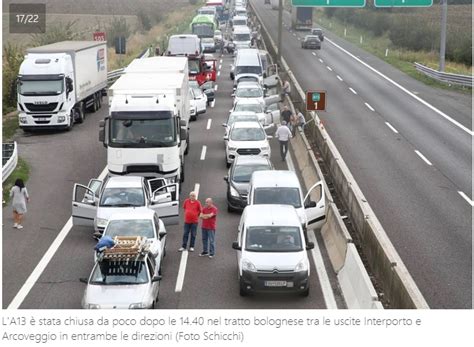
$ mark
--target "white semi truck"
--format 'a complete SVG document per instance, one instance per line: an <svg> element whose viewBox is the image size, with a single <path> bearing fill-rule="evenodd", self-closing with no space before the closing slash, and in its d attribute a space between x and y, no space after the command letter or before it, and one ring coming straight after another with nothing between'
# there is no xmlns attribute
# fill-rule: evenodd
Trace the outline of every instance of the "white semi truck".
<svg viewBox="0 0 474 347"><path fill-rule="evenodd" d="M70 130L75 122L80 123L84 121L86 110L94 112L100 108L107 84L107 51L105 42L87 41L64 41L43 46L27 49L27 54L19 69L17 90L19 118L19 127L26 131L49 128L61 128Z"/></svg>
<svg viewBox="0 0 474 347"><path fill-rule="evenodd" d="M184 73L162 72L149 73L129 72L120 77L109 89L108 95L111 100L108 117L100 124L99 140L107 147L107 160L110 175L140 175L148 178L157 177L164 177L168 184L184 182L184 155L188 152L189 140L188 126L189 120L189 82L188 75Z"/></svg>

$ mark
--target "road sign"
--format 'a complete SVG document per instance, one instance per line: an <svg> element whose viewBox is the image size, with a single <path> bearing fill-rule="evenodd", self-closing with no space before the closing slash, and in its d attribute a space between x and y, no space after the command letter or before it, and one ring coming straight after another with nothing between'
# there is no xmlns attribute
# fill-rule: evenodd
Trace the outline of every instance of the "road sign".
<svg viewBox="0 0 474 347"><path fill-rule="evenodd" d="M325 109L325 99L326 91L307 91L306 94L306 110L309 111L324 111Z"/></svg>
<svg viewBox="0 0 474 347"><path fill-rule="evenodd" d="M433 2L433 0L374 0L375 6L378 7L428 7L432 6Z"/></svg>
<svg viewBox="0 0 474 347"><path fill-rule="evenodd" d="M96 41L105 41L105 32L94 32L93 35L93 40Z"/></svg>
<svg viewBox="0 0 474 347"><path fill-rule="evenodd" d="M292 0L292 6L297 7L365 7L366 3L366 0ZM422 0L412 0L415 1L424 1ZM403 0L396 0L401 1ZM384 1L390 1L386 0Z"/></svg>

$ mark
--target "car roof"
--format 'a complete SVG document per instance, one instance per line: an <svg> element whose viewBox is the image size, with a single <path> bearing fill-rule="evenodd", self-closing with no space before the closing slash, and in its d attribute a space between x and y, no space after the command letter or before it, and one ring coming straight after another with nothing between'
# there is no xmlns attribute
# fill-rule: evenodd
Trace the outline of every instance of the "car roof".
<svg viewBox="0 0 474 347"><path fill-rule="evenodd" d="M307 35L306 34L305 39L318 39L319 41L319 37L315 35Z"/></svg>
<svg viewBox="0 0 474 347"><path fill-rule="evenodd" d="M260 84L258 82L254 81L241 81L243 82L239 82L237 86L237 89L242 88L248 88L252 87L262 89Z"/></svg>
<svg viewBox="0 0 474 347"><path fill-rule="evenodd" d="M113 176L109 178L105 184L105 187L110 188L131 188L142 187L144 178L140 176Z"/></svg>
<svg viewBox="0 0 474 347"><path fill-rule="evenodd" d="M242 98L237 101L236 105L237 107L237 104L255 104L262 105L260 101L254 98Z"/></svg>
<svg viewBox="0 0 474 347"><path fill-rule="evenodd" d="M285 170L263 170L252 173L251 181L254 186L265 187L295 187L300 188L300 184L298 179L296 175L293 171Z"/></svg>
<svg viewBox="0 0 474 347"><path fill-rule="evenodd" d="M236 128L261 128L261 123L256 120L254 121L246 121L236 122L231 126L235 129Z"/></svg>
<svg viewBox="0 0 474 347"><path fill-rule="evenodd" d="M230 113L230 116L237 116L235 117L242 116L255 116L256 119L258 119L257 113L252 111L234 111Z"/></svg>
<svg viewBox="0 0 474 347"><path fill-rule="evenodd" d="M235 159L233 164L234 166L239 165L263 164L267 165L267 164L271 166L271 164L268 158L261 156L237 156Z"/></svg>
<svg viewBox="0 0 474 347"><path fill-rule="evenodd" d="M129 211L127 209L127 213L116 213L112 215L109 219L109 221L116 220L125 220L146 219L153 219L156 212L153 210L147 207L139 207Z"/></svg>
<svg viewBox="0 0 474 347"><path fill-rule="evenodd" d="M290 226L301 227L301 222L294 207L290 205L281 205L273 204L269 205L265 204L260 204L256 205L250 205L246 206L244 211L245 219L245 224L247 227L252 226L269 226L273 225L280 226ZM256 172L262 172L261 170Z"/></svg>

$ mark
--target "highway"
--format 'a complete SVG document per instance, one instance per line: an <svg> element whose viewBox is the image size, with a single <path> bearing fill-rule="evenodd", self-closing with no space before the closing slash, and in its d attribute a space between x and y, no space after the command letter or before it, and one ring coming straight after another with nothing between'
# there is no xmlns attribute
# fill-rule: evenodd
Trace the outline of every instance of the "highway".
<svg viewBox="0 0 474 347"><path fill-rule="evenodd" d="M79 278L88 276L93 266L93 248L96 242L91 238L92 230L81 227L71 227L67 222L70 217L72 190L74 182L87 183L89 179L105 174L106 150L98 140L99 121L108 114L105 105L98 113L88 115L83 125L78 125L69 133L36 134L29 136L21 135L18 139L21 154L31 165L31 175L27 185L32 199L21 231L13 229L10 207L3 208L3 308L12 307L39 309L53 309L80 308L85 285L79 282ZM183 308L242 309L271 308L320 309L326 307L326 298L322 291L311 251L311 289L309 297L305 298L295 295L260 295L245 297L239 297L236 254L231 245L236 239L240 214L226 212L226 184L222 178L227 174L223 141L223 129L221 125L227 118L231 104L232 82L229 77L231 57L225 56L220 62L215 105L191 124L191 148L185 162L185 180L181 196L181 203L191 190L198 190L200 201L211 196L220 212L218 218L216 256L212 259L198 256L202 246L199 232L194 253L178 252L182 236L182 225L167 227L167 254L164 261L158 308L174 309ZM327 282L333 291L338 307L345 308L324 247L320 249L328 272ZM272 158L279 158L277 140L272 141ZM287 169L286 164L276 159L273 164L279 169ZM321 247L323 243L318 235L318 242ZM57 241L62 235L64 239L62 243Z"/></svg>
<svg viewBox="0 0 474 347"><path fill-rule="evenodd" d="M327 90L326 111L318 113L330 135L376 214L429 304L433 308L472 308L472 302L472 148L472 121L470 96L428 87L393 68L381 60L327 32L321 51L302 50L300 41L306 33L289 31L290 15L285 11L282 54L304 90L318 89ZM277 12L260 1L251 0L275 42L277 42ZM427 101L422 103L417 97Z"/></svg>

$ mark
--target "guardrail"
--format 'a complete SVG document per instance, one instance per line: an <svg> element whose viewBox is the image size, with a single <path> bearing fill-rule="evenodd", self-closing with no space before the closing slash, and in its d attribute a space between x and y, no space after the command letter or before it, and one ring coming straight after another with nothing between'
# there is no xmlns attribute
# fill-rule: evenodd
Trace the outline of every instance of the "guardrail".
<svg viewBox="0 0 474 347"><path fill-rule="evenodd" d="M430 308L425 300L368 203L316 113L311 112L306 116L310 119L307 125L310 129L311 138L318 148L326 164L343 203L347 209L351 221L358 236L369 266L378 281L391 308L408 308L425 309ZM326 224L321 231L326 247L331 253L329 257L340 282L348 307L380 308L380 303L374 295L373 287L368 285L367 278L360 269L360 262L355 261L352 241L344 224L336 217L340 214L330 202ZM282 68L286 73L292 86L291 98L295 104L300 105L300 109L305 110L305 94L283 57L282 58ZM299 135L304 143L296 153L297 161L299 156L306 157L314 158L314 154L305 135L302 131ZM259 16L252 7L253 11L260 23L263 30L262 35L265 41L271 43L267 45L269 53L276 57L276 46L265 27ZM357 267L360 277L357 283L352 283L354 277L348 276L348 272L353 272ZM291 141L292 149L299 142L298 137ZM316 161L311 160L314 166L318 166ZM347 266L350 271L341 271ZM347 296L345 290L349 291L351 295ZM329 210L333 211L333 219ZM370 307L365 306L370 303Z"/></svg>
<svg viewBox="0 0 474 347"><path fill-rule="evenodd" d="M7 179L14 170L16 168L18 160L18 156L17 143L13 142L14 143L3 143L2 146L2 184Z"/></svg>
<svg viewBox="0 0 474 347"><path fill-rule="evenodd" d="M438 71L423 65L419 63L415 62L414 64L417 71L421 72L427 76L437 80L438 81L452 84L461 85L467 87L472 87L473 83L473 76L448 73Z"/></svg>

